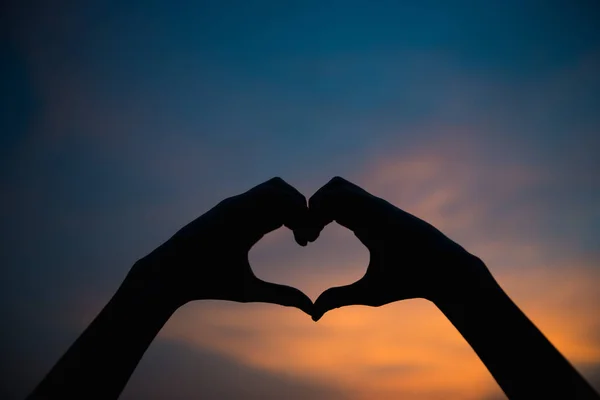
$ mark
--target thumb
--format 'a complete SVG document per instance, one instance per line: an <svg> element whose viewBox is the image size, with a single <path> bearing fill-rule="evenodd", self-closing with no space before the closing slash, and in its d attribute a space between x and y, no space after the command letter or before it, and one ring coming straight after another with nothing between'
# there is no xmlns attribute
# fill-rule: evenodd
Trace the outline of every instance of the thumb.
<svg viewBox="0 0 600 400"><path fill-rule="evenodd" d="M367 305L363 280L360 280L352 284L344 286L330 288L323 292L317 299L313 308L312 319L316 322L327 312L333 309L351 305Z"/></svg>
<svg viewBox="0 0 600 400"><path fill-rule="evenodd" d="M292 287L264 281L258 278L254 278L248 288L246 301L251 302L260 302L276 304L284 306L295 307L301 310L307 314L312 316L313 306L313 302L301 291Z"/></svg>

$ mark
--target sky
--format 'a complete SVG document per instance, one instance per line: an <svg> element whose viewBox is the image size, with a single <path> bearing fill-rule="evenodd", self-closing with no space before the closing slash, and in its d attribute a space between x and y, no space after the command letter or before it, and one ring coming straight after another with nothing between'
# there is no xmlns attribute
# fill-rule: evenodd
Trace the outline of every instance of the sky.
<svg viewBox="0 0 600 400"><path fill-rule="evenodd" d="M429 222L483 260L506 292L598 391L600 384L600 141L600 9L594 1L298 1L7 1L0 8L0 309L1 399L22 399L46 373L116 291L132 264L221 200L279 175L308 197L335 175L341 176ZM177 311L150 347L123 393L122 399L231 399L503 399L502 391L463 338L431 302L412 299L378 308L354 306L332 311L316 324L300 311L271 305L208 301L190 303ZM285 227L266 236L249 252L253 270L263 279L295 286L315 300L324 289L358 280L367 268L368 252L350 232L332 224L307 248L299 248Z"/></svg>

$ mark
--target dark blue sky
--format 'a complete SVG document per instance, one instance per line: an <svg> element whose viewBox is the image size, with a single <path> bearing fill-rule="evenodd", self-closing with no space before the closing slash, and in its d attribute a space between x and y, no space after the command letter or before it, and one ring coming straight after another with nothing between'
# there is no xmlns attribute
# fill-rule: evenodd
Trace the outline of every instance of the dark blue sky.
<svg viewBox="0 0 600 400"><path fill-rule="evenodd" d="M523 268L561 273L580 266L582 280L598 284L600 221L600 12L594 1L346 1L214 1L182 2L152 1L7 1L0 12L0 189L2 193L0 275L1 316L7 328L0 336L0 345L14 378L6 398L22 395L63 350L119 285L130 265L221 199L240 192L278 174L309 196L335 174L345 176L434 224L487 259L491 270L501 275ZM302 286L313 299L327 285L314 283L315 264L326 263L341 277L365 267L336 267L329 250L357 245L345 236L316 247L310 279L273 266L277 263L301 264L290 244L256 249L262 275ZM597 372L600 321L594 320L585 332L595 331L586 362ZM226 355L255 367L257 363L233 351ZM342 251L346 258L365 257L359 250ZM220 351L214 343L204 342L202 351ZM539 283L550 292L563 290L548 283Z"/></svg>

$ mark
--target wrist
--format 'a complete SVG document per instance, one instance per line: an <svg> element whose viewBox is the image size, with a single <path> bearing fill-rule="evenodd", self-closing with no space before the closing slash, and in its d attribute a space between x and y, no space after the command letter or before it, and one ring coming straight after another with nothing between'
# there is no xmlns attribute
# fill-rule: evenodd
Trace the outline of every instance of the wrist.
<svg viewBox="0 0 600 400"><path fill-rule="evenodd" d="M502 292L500 287L484 263L477 257L465 252L465 255L449 262L445 269L450 272L451 276L443 279L441 283L444 286L438 290L435 296L431 300L436 306L442 310L450 308L463 308L470 304L475 304L485 302L488 297L495 293Z"/></svg>
<svg viewBox="0 0 600 400"><path fill-rule="evenodd" d="M166 279L162 279L158 272L160 268L149 259L144 258L135 263L119 288L115 296L119 301L128 304L129 306L145 313L151 313L169 318L184 302L178 300L173 297L172 291L168 289L168 284Z"/></svg>

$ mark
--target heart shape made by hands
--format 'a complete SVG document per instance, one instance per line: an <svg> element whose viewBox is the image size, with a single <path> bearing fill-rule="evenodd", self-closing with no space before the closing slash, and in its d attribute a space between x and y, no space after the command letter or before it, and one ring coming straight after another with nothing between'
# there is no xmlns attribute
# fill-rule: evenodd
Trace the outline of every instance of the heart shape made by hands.
<svg viewBox="0 0 600 400"><path fill-rule="evenodd" d="M308 201L300 192L279 178L274 178L240 195L226 199L176 233L171 239L147 256L135 271L143 271L132 280L143 280L145 274L156 276L156 287L174 308L193 300L204 299L226 300L242 302L264 302L299 308L317 320L329 310L350 305L380 306L391 302L418 297L435 302L475 285L487 270L480 260L473 256L432 226L337 176L317 191ZM315 241L325 226L334 221L351 232L369 251L369 262L364 276L350 285L328 288L314 302L297 288L261 280L253 273L249 259L250 249L267 234L284 225L292 230L296 241L301 247ZM204 264L208 268L197 268Z"/></svg>
<svg viewBox="0 0 600 400"><path fill-rule="evenodd" d="M358 187L342 178L336 177L316 192L308 201L308 216L294 230L295 240L301 245L315 241L325 226L334 221L351 231L369 251L369 262L364 276L350 285L328 288L317 298L312 308L312 318L316 321L327 311L349 305L379 306L396 301L414 298L424 298L435 302L449 297L473 285L473 279L478 280L487 269L480 260L470 254L431 225Z"/></svg>
<svg viewBox="0 0 600 400"><path fill-rule="evenodd" d="M322 292L331 287L353 282L364 276L369 260L368 250L358 241L351 231L337 224L329 224L320 234L317 240L305 246L299 246L294 240L290 240L287 228L282 228L266 235L254 245L249 253L249 261L252 269L256 276L266 281L273 282L298 288L314 301Z"/></svg>

